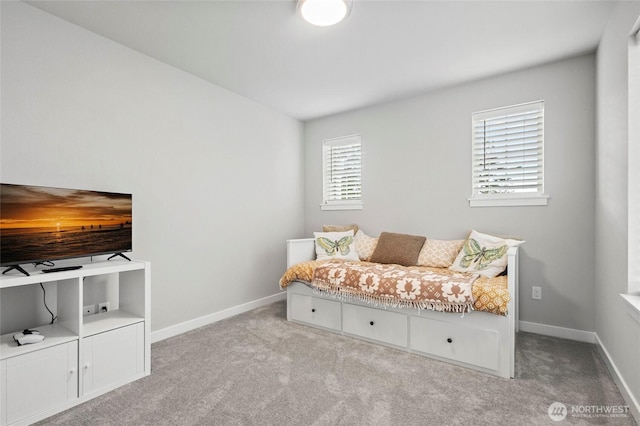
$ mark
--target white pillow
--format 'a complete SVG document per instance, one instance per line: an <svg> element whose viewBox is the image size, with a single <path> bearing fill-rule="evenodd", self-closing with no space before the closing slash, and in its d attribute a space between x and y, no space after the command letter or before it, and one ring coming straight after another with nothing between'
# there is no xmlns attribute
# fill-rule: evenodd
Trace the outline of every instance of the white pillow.
<svg viewBox="0 0 640 426"><path fill-rule="evenodd" d="M466 240L436 240L428 238L422 248L419 255L417 265L422 266L448 268L452 264Z"/></svg>
<svg viewBox="0 0 640 426"><path fill-rule="evenodd" d="M378 238L369 236L360 229L356 233L354 237L355 247L360 260L369 261L374 251L378 241Z"/></svg>
<svg viewBox="0 0 640 426"><path fill-rule="evenodd" d="M314 232L316 256L317 261L318 260L343 259L360 261L355 247L353 230L343 232Z"/></svg>
<svg viewBox="0 0 640 426"><path fill-rule="evenodd" d="M518 246L525 242L511 239L505 239L478 232L473 230L464 244L460 252L449 269L454 271L479 273L481 275L488 277L495 277L505 270L508 261L507 252L510 247Z"/></svg>

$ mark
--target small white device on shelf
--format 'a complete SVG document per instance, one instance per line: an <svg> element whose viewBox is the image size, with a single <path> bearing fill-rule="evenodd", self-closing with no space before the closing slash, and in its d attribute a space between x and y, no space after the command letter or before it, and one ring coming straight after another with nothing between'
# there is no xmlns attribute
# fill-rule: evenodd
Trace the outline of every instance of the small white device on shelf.
<svg viewBox="0 0 640 426"><path fill-rule="evenodd" d="M17 343L20 346L27 344L32 344L41 342L44 340L45 336L41 334L38 330L25 329L23 332L20 332L13 335L13 338Z"/></svg>

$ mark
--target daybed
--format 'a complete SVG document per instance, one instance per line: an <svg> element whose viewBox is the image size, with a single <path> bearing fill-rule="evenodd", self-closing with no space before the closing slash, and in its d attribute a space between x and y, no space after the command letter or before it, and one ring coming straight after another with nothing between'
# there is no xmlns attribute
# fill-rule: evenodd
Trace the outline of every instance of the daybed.
<svg viewBox="0 0 640 426"><path fill-rule="evenodd" d="M366 340L506 378L514 377L515 334L518 327L518 246L521 242L502 240L512 242L502 249L507 267L501 276L494 278L472 273L452 271L448 268L397 264L391 262L375 263L376 259L362 253L364 249L360 248L358 258L351 254L345 259L337 245L341 234L334 234L334 246L326 249L343 258L319 256L325 252L319 246L318 235L327 235L317 233L315 238L287 240L287 270L280 281L280 287L287 290L287 320ZM431 281L422 284L423 300L403 292L402 297L393 297L389 294L372 295L369 285L362 285L373 269L380 269L377 285L384 276L400 283L399 278L417 274L430 277ZM468 249L473 232L467 240L457 240L465 244L456 260L476 261L489 251L483 243L476 253ZM474 296L465 298L457 285L464 289L465 281L472 286ZM355 240L362 242L362 229L355 233ZM425 242L420 252L421 256L429 246ZM441 293L447 293L443 300L435 300ZM433 290L439 280L444 284ZM370 244L378 239L367 238ZM357 282L361 283L359 292Z"/></svg>

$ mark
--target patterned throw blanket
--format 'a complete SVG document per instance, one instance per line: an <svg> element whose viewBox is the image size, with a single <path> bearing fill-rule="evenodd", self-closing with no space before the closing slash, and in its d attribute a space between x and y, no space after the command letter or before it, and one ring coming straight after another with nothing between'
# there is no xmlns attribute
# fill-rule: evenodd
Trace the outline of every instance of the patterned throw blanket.
<svg viewBox="0 0 640 426"><path fill-rule="evenodd" d="M376 305L387 307L410 307L449 312L467 312L473 309L472 285L479 275L449 271L445 268L441 272L428 268L406 267L395 265L340 260L322 261L308 266L305 274L304 267L300 279L304 279L304 275L310 275L310 284L314 288L342 298L355 298ZM287 273L280 282L282 288L286 287Z"/></svg>
<svg viewBox="0 0 640 426"><path fill-rule="evenodd" d="M510 298L506 276L490 278L452 271L446 268L436 268L411 266L385 265L374 263L336 260L326 261L313 260L290 266L280 280L280 288L284 289L294 281L302 281L317 291L321 291L341 299L355 299L376 305L394 307L411 307L449 312L467 312L471 310L481 311L499 315L506 315Z"/></svg>

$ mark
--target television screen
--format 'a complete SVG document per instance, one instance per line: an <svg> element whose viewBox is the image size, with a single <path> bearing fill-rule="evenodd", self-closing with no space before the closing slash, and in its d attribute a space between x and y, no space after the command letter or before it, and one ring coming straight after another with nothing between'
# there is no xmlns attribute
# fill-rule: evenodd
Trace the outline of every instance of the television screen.
<svg viewBox="0 0 640 426"><path fill-rule="evenodd" d="M58 260L62 259L128 252L132 250L132 195L128 194L83 190L9 184L2 183L0 187L0 266L8 266Z"/></svg>

